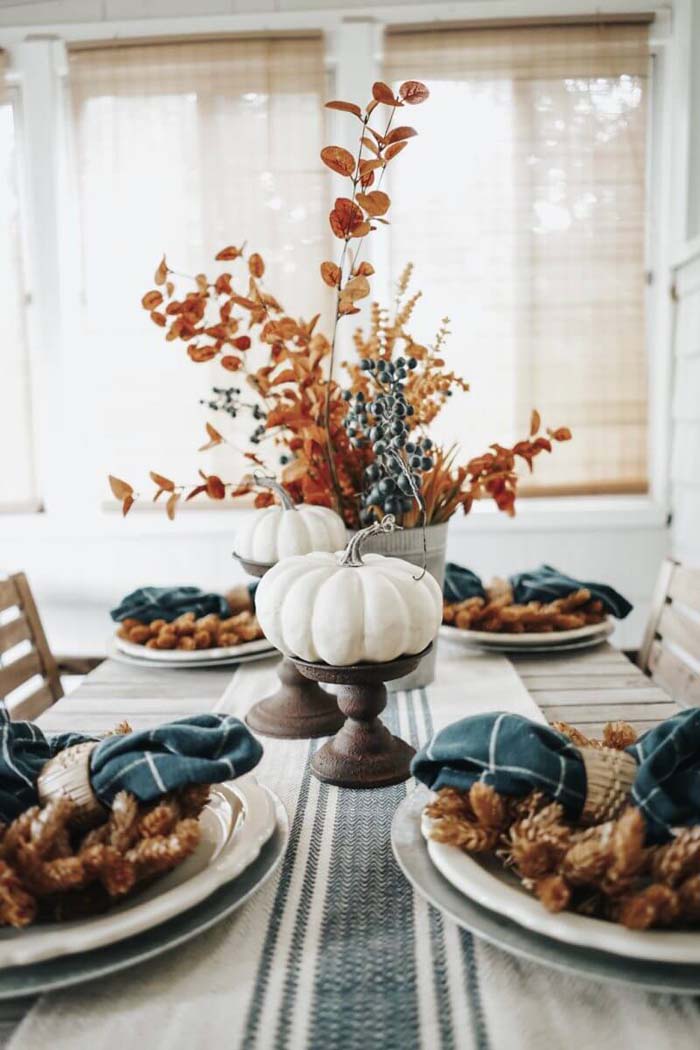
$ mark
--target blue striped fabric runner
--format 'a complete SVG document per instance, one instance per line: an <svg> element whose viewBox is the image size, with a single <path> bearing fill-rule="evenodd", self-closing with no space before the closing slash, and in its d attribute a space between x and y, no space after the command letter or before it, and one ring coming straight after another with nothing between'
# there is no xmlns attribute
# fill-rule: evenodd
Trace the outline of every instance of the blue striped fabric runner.
<svg viewBox="0 0 700 1050"><path fill-rule="evenodd" d="M472 936L465 931L454 931L459 953L449 962L442 915L415 897L392 856L390 830L394 812L410 787L405 784L374 791L343 791L341 803L333 806L330 861L324 882L318 880L321 843L329 816L329 798L338 803L338 789L320 783L313 816L309 812L309 790L312 780L307 761L292 825L291 840L278 882L240 1045L245 1050L294 1048L292 1021L298 1006L298 978L313 898L323 893L321 925L309 1012L306 1047L358 1050L381 1046L384 1050L417 1050L422 1046L421 1002L432 996L430 1011L434 1016L436 1048L473 1047L477 1050L488 1048ZM292 872L303 863L303 887L296 911L295 928L286 962L286 977L273 1033L261 1025L278 945L279 924L288 906ZM391 732L402 734L416 748L432 736L433 726L426 692L391 695L384 719ZM308 820L313 820L307 848L300 849L301 829ZM451 1009L454 993L462 997L458 1028ZM321 742L311 741L306 756L309 760ZM425 946L416 944L419 934L427 939ZM470 1035L461 1027L466 1019ZM457 972L448 975L448 964Z"/></svg>

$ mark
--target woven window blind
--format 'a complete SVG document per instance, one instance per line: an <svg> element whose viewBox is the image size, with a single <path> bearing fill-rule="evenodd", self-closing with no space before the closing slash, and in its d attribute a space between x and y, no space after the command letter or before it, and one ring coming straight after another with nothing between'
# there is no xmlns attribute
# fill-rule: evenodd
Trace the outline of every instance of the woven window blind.
<svg viewBox="0 0 700 1050"><path fill-rule="evenodd" d="M6 85L6 55L0 51L0 286L3 292L3 307L0 313L0 358L2 366L2 381L0 385L0 512L37 509L37 497L33 453L29 366L25 328L23 274L21 244L15 117L12 92Z"/></svg>
<svg viewBox="0 0 700 1050"><path fill-rule="evenodd" d="M490 443L525 435L531 407L537 407L549 426L570 425L575 440L540 458L526 490L533 494L641 492L647 488L647 378L645 340L646 151L649 61L646 25L604 24L489 28L391 33L386 40L385 79L395 83L412 76L429 83L430 103L405 114L421 133L392 180L391 260L394 274L408 259L416 262L416 285L424 290L416 320L423 340L446 314L453 323L447 362L471 381L471 393L452 400L440 423L443 441L458 440L468 454L476 454Z"/></svg>
<svg viewBox="0 0 700 1050"><path fill-rule="evenodd" d="M220 413L210 415L198 401L209 398L212 386L245 388L245 376L224 371L218 364L193 364L183 343L167 343L140 306L141 295L152 285L154 271L164 251L172 268L186 274L217 273L236 265L212 262L217 250L232 244L261 252L267 267L263 285L295 316L310 316L318 310L318 263L325 257L327 181L317 157L323 144L324 61L320 38L238 39L109 47L74 51L69 58L82 249L81 348L84 363L81 417L99 498L108 495L105 478L108 471L140 485L151 468L186 484L197 482L197 469L216 470L235 481L244 467L243 458L229 447L198 455L207 418L241 449L256 424L249 416L233 420ZM178 294L195 287L183 279L176 279ZM244 266L231 271L240 274L239 287L248 284Z"/></svg>

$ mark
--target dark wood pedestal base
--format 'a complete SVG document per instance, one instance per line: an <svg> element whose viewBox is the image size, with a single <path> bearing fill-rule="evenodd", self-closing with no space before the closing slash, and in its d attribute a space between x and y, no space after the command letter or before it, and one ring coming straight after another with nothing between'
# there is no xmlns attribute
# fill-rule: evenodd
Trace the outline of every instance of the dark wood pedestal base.
<svg viewBox="0 0 700 1050"><path fill-rule="evenodd" d="M390 733L378 717L386 706L387 694L384 682L399 678L412 671L429 651L429 647L421 653L411 656L403 656L391 662L340 667L295 660L296 667L308 679L341 686L336 704L347 719L341 729L314 756L311 763L313 773L322 781L343 787L356 788L371 788L391 785L407 780L414 749L404 741Z"/></svg>

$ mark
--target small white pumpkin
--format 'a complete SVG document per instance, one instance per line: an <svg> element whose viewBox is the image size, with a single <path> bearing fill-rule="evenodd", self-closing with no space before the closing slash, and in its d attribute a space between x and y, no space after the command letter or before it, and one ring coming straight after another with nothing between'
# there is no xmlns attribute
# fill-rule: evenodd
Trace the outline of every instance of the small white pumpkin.
<svg viewBox="0 0 700 1050"><path fill-rule="evenodd" d="M261 579L256 594L256 614L265 636L284 654L312 662L321 661L333 666L344 666L368 662L388 662L401 655L421 652L436 636L442 618L442 593L433 575L401 559L372 554L360 557L360 548L365 536L378 531L390 531L386 517L381 525L374 525L355 534L345 550L337 553L315 552L282 560Z"/></svg>
<svg viewBox="0 0 700 1050"><path fill-rule="evenodd" d="M236 537L235 553L239 558L267 565L272 565L289 556L306 554L313 551L334 551L344 546L346 539L346 529L342 518L329 508L307 504L295 505L284 488L272 479L256 477L256 483L273 490L277 495L282 505L275 505L254 512Z"/></svg>

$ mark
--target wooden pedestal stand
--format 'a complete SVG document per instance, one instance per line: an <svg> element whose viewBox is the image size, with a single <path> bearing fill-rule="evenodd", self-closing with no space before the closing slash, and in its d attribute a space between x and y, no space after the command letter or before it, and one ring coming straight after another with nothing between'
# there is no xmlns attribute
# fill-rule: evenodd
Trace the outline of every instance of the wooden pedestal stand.
<svg viewBox="0 0 700 1050"><path fill-rule="evenodd" d="M272 695L256 703L247 714L246 722L256 733L277 738L313 738L333 735L344 723L344 716L339 709L336 698L299 672L291 659L284 657L278 671L280 686ZM273 566L247 560L234 555L248 574L255 577L261 577Z"/></svg>
<svg viewBox="0 0 700 1050"><path fill-rule="evenodd" d="M296 668L309 680L342 686L336 701L346 720L341 730L314 755L311 764L313 773L322 781L343 787L356 788L374 788L403 782L410 776L410 763L415 752L409 744L391 734L378 717L386 706L387 692L384 683L402 677L415 669L420 661L431 650L430 645L420 654L402 656L390 662L339 667L293 659Z"/></svg>

